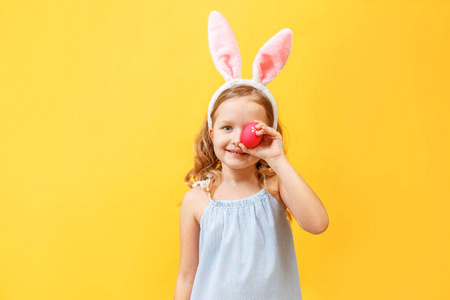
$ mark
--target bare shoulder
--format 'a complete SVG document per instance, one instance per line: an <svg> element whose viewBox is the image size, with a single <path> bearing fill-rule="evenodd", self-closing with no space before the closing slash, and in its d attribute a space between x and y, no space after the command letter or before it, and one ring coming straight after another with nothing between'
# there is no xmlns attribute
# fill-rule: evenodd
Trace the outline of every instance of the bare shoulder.
<svg viewBox="0 0 450 300"><path fill-rule="evenodd" d="M280 180L277 174L274 175L270 177L266 177L266 184L268 192L281 204L283 208L287 209L287 208L283 201L282 201L279 189L279 182Z"/></svg>
<svg viewBox="0 0 450 300"><path fill-rule="evenodd" d="M204 211L209 204L209 199L207 195L203 190L202 188L198 186L191 189L186 192L182 202L186 202L186 205L189 206L189 210L193 213L194 219L199 223L200 223L200 219Z"/></svg>

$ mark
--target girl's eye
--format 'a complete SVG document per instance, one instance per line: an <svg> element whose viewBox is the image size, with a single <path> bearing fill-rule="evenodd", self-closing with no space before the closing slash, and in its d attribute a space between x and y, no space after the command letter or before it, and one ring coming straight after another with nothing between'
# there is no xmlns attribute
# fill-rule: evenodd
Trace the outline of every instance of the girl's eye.
<svg viewBox="0 0 450 300"><path fill-rule="evenodd" d="M231 126L225 126L223 127L226 131L226 128L231 128Z"/></svg>

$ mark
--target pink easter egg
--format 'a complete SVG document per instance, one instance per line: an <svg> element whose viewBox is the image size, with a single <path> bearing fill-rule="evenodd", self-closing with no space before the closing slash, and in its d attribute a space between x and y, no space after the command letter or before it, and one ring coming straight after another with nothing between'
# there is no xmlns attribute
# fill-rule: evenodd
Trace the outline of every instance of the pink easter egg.
<svg viewBox="0 0 450 300"><path fill-rule="evenodd" d="M255 147L261 142L262 136L255 135L257 131L255 127L258 123L254 122L252 122L245 126L242 132L241 137L241 141L246 147L250 149Z"/></svg>

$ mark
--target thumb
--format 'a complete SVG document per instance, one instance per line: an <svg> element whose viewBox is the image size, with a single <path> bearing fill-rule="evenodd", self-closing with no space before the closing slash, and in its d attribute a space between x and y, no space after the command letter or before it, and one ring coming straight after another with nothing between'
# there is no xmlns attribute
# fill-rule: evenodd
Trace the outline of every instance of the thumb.
<svg viewBox="0 0 450 300"><path fill-rule="evenodd" d="M244 151L243 152L253 155L254 151L253 149L248 149L243 143L239 143L240 148Z"/></svg>

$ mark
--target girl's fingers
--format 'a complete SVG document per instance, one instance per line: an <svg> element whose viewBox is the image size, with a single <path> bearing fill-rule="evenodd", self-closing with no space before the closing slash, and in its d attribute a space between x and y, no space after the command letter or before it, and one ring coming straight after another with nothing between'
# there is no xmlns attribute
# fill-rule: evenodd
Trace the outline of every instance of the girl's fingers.
<svg viewBox="0 0 450 300"><path fill-rule="evenodd" d="M258 123L258 124L254 126L259 128L263 125L264 125L266 124L262 121L258 120L255 120L253 121Z"/></svg>
<svg viewBox="0 0 450 300"><path fill-rule="evenodd" d="M248 150L248 147L247 149L243 143L239 143L240 148L241 146L242 151L246 152L244 153L249 153L250 154Z"/></svg>
<svg viewBox="0 0 450 300"><path fill-rule="evenodd" d="M258 122L258 124L254 126L257 131L256 130L256 135L261 136L265 134L269 135L272 137L278 136L280 135L278 131L267 125L262 121L258 120L254 120L254 122Z"/></svg>
<svg viewBox="0 0 450 300"><path fill-rule="evenodd" d="M265 127L265 123L261 121L257 120L254 121L258 123L259 124L255 125L255 129L259 129L263 128L264 125Z"/></svg>
<svg viewBox="0 0 450 300"><path fill-rule="evenodd" d="M259 135L267 134L272 135L276 135L277 133L277 131L272 128L268 126L263 123L255 126L255 127L257 130L256 134Z"/></svg>

